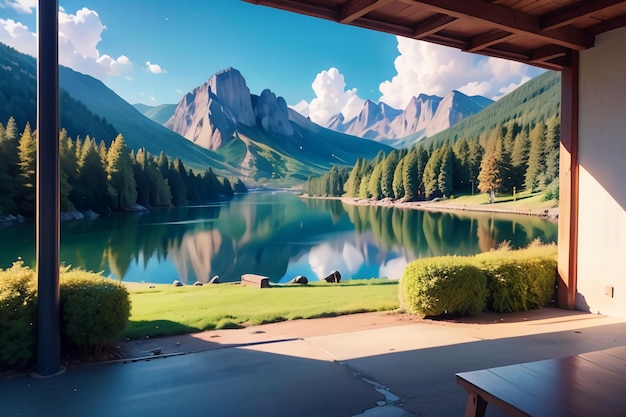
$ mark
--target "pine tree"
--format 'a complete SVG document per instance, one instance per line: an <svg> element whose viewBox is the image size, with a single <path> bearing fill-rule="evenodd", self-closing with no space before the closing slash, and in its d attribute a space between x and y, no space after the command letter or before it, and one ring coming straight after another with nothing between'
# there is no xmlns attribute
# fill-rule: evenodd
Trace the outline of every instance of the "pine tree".
<svg viewBox="0 0 626 417"><path fill-rule="evenodd" d="M528 165L525 176L525 188L531 192L534 192L538 187L540 183L542 174L545 173L546 168L545 157L545 147L546 127L544 123L540 121L530 133L530 148L529 152Z"/></svg>
<svg viewBox="0 0 626 417"><path fill-rule="evenodd" d="M418 154L417 150L413 149L407 155L404 159L404 163L402 175L403 178L404 194L406 201L413 201L417 199L419 186L421 182L421 177L418 179Z"/></svg>
<svg viewBox="0 0 626 417"><path fill-rule="evenodd" d="M395 170L398 163L398 151L392 151L382 163L381 180L380 182L381 194L383 198L388 197L393 198L395 194L393 187L393 182Z"/></svg>
<svg viewBox="0 0 626 417"><path fill-rule="evenodd" d="M452 150L450 149L448 145L444 145L441 149L441 161L439 173L437 180L438 188L443 196L449 196L452 194L454 181L454 159Z"/></svg>
<svg viewBox="0 0 626 417"><path fill-rule="evenodd" d="M553 182L559 175L560 144L560 121L558 117L554 116L547 121L546 140L546 164L545 177L543 185L546 186Z"/></svg>
<svg viewBox="0 0 626 417"><path fill-rule="evenodd" d="M12 116L8 121L6 128L1 129L2 133L0 136L0 215L16 214L19 208L16 201L20 188L18 165L18 145L15 121Z"/></svg>
<svg viewBox="0 0 626 417"><path fill-rule="evenodd" d="M136 204L137 198L137 187L132 166L132 162L123 137L120 133L112 143L106 154L107 166L106 164L107 177L109 184L113 190L114 200L114 209L130 209Z"/></svg>
<svg viewBox="0 0 626 417"><path fill-rule="evenodd" d="M380 161L374 168L368 182L368 196L378 201L382 196L381 182L382 176L382 169L383 161Z"/></svg>
<svg viewBox="0 0 626 417"><path fill-rule="evenodd" d="M81 147L81 156L78 162L78 172L74 186L70 194L70 198L75 207L80 211L84 211L89 209L99 213L109 213L111 209L112 199L111 191L108 182L106 169L102 162L97 146L94 141L87 136Z"/></svg>
<svg viewBox="0 0 626 417"><path fill-rule="evenodd" d="M480 144L478 140L474 140L468 143L469 150L468 161L468 167L469 180L471 184L471 190L473 196L478 182L478 175L480 171L480 167L484 152L483 148Z"/></svg>
<svg viewBox="0 0 626 417"><path fill-rule="evenodd" d="M21 190L19 198L20 206L20 210L29 214L34 213L35 190L36 184L36 161L37 145L35 135L31 130L30 124L27 122L23 132L19 138L18 153L19 160L18 165L20 174Z"/></svg>
<svg viewBox="0 0 626 417"><path fill-rule="evenodd" d="M425 167L423 176L424 190L424 194L427 199L433 197L440 192L439 185L439 177L444 154L446 151L443 147L435 150L431 155Z"/></svg>
<svg viewBox="0 0 626 417"><path fill-rule="evenodd" d="M361 180L366 162L363 158L358 158L354 166L349 175L344 187L344 190L347 196L352 197L357 197L359 193L359 189Z"/></svg>
<svg viewBox="0 0 626 417"><path fill-rule="evenodd" d="M392 184L394 194L393 198L397 200L402 199L404 196L403 172L404 165L406 156L399 161L394 172L394 176Z"/></svg>
<svg viewBox="0 0 626 417"><path fill-rule="evenodd" d="M59 135L60 170L60 210L63 212L72 211L76 209L71 201L70 196L77 173L77 161L73 143L71 138L67 134L64 128Z"/></svg>
<svg viewBox="0 0 626 417"><path fill-rule="evenodd" d="M500 168L501 170L502 156L500 147L495 144L492 147L491 151L484 155L482 160L478 177L478 189L482 192L489 193L490 203L494 204L496 193L500 191L502 181Z"/></svg>

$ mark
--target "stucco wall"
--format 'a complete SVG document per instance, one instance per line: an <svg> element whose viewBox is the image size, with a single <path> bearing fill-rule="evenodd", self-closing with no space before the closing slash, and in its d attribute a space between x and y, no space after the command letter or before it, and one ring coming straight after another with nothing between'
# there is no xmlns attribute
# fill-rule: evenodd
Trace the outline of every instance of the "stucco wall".
<svg viewBox="0 0 626 417"><path fill-rule="evenodd" d="M580 168L578 274L578 290L576 307L582 310L611 315L626 316L626 56L625 52L626 38L626 27L597 36L595 47L580 54L580 98L579 155ZM614 296L606 295L607 287L613 287Z"/></svg>

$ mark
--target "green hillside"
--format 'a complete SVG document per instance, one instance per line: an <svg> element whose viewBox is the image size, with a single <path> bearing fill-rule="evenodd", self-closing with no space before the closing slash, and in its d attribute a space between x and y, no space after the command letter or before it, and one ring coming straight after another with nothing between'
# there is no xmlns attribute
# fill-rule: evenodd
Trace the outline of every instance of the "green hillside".
<svg viewBox="0 0 626 417"><path fill-rule="evenodd" d="M378 199L387 198L404 201L430 200L467 194L486 193L492 203L496 201L496 196L510 196L514 200L523 192L525 197L538 195L551 207L559 197L560 85L560 74L552 72L547 72L530 81L477 114L469 117L456 125L415 145L412 149L400 149L370 160L360 159L349 172L335 168L321 176L309 178L304 186L305 193L314 196L332 196L345 195L351 197Z"/></svg>
<svg viewBox="0 0 626 417"><path fill-rule="evenodd" d="M145 116L159 124L165 124L169 118L173 115L177 105L175 104L165 104L157 106L150 106L140 103L132 105Z"/></svg>
<svg viewBox="0 0 626 417"><path fill-rule="evenodd" d="M537 120L545 120L559 114L560 110L561 78L559 72L549 71L532 79L478 113L467 118L455 125L431 137L425 138L420 142L423 146L440 145L444 143L453 143L458 139L463 137L469 140L484 136L493 130L511 121L515 121L519 125L526 126Z"/></svg>
<svg viewBox="0 0 626 417"><path fill-rule="evenodd" d="M0 121L5 122L12 116L20 130L29 122L34 129L36 122L36 61L31 57L20 53L12 48L0 43ZM118 134L117 129L106 120L96 115L83 104L74 99L65 91L60 90L60 118L61 126L67 131L70 136L89 136L110 141Z"/></svg>

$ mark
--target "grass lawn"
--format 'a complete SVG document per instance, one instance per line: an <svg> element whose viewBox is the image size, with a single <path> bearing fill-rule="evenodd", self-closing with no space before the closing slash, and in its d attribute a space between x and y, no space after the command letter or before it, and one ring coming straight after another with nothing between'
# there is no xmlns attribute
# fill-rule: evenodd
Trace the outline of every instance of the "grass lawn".
<svg viewBox="0 0 626 417"><path fill-rule="evenodd" d="M554 200L543 201L544 193L531 193L527 191L517 193L515 198L511 195L498 195L493 205L489 204L489 197L486 193L482 193L473 195L462 195L451 199L439 201L437 204L442 205L459 206L463 205L470 206L491 206L496 208L534 212L540 212L544 210L558 206L558 201Z"/></svg>
<svg viewBox="0 0 626 417"><path fill-rule="evenodd" d="M304 286L275 285L268 289L260 289L227 283L216 285L174 287L167 285L158 285L154 288L149 288L147 284L132 284L128 286L132 304L131 316L122 336L131 339L189 333L212 329L231 328L304 318L313 318L372 311L394 310L399 307L397 281L382 279L352 280L337 284L315 283Z"/></svg>

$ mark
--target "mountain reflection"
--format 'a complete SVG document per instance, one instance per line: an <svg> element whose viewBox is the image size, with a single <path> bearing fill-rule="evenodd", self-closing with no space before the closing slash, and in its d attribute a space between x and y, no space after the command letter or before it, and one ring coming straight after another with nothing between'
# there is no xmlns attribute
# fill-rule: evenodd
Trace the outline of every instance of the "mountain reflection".
<svg viewBox="0 0 626 417"><path fill-rule="evenodd" d="M469 255L494 249L506 239L515 247L525 246L537 236L545 242L555 242L557 237L556 224L535 217L498 215L488 213L448 212L443 213L391 208L346 205L337 200L308 200L286 193L269 193L265 192L239 196L227 203L157 210L145 214L122 215L63 223L61 257L64 263L104 273L118 279L170 284L175 278L186 284L207 282L215 275L220 275L220 281L238 281L243 273L253 273L268 276L274 282L285 282L297 275L306 275L310 280L321 279L337 269L346 278L365 278L381 276L400 278L408 262L419 258L452 254ZM0 247L0 267L6 268L20 256L30 265L34 265L33 226L25 224L4 229Z"/></svg>

